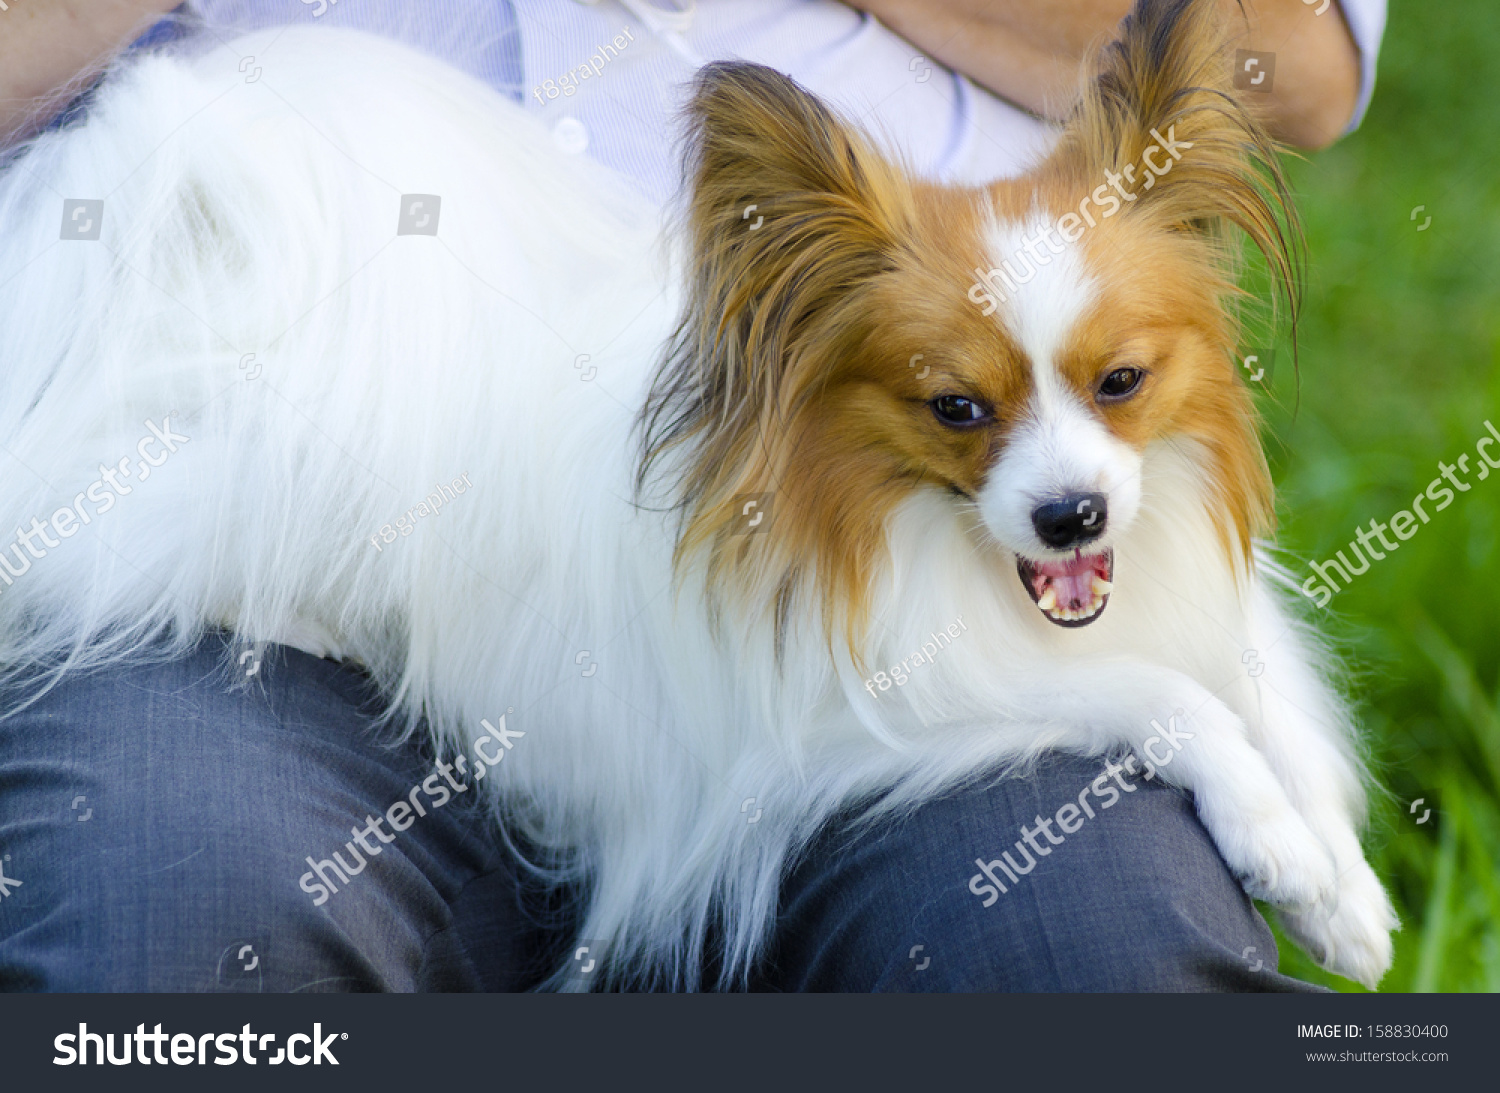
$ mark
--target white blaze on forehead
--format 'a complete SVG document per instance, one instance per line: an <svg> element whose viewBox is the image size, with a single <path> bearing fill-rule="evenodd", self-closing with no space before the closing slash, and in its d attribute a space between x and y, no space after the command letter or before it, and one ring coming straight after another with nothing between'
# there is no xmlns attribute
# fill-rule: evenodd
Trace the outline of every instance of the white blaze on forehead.
<svg viewBox="0 0 1500 1093"><path fill-rule="evenodd" d="M992 270L1000 270L1004 276L992 279L1004 295L996 315L1038 371L1053 368L1068 336L1096 298L1096 284L1085 268L1079 244L1067 242L1046 217L1034 216L1025 221L992 225L988 240Z"/></svg>
<svg viewBox="0 0 1500 1093"><path fill-rule="evenodd" d="M1032 380L1031 399L980 490L979 506L987 527L1004 546L1040 558L1049 550L1036 536L1030 516L1035 507L1073 492L1102 492L1108 496L1111 532L1131 520L1139 504L1139 454L1111 434L1089 402L1068 386L1059 371L1060 357L1072 333L1097 299L1097 285L1086 269L1078 243L1068 243L1048 220L1037 216L1020 223L996 224L989 233L993 285L1004 295L994 316L1029 361Z"/></svg>

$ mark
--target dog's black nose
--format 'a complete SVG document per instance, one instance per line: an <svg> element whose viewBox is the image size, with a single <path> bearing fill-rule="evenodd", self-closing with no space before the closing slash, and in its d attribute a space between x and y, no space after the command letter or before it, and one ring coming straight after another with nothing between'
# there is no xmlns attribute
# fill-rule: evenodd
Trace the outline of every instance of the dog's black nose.
<svg viewBox="0 0 1500 1093"><path fill-rule="evenodd" d="M1104 532L1107 521L1107 497L1100 493L1072 493L1037 507L1032 514L1033 525L1040 539L1050 547L1059 548L1075 547L1098 538Z"/></svg>

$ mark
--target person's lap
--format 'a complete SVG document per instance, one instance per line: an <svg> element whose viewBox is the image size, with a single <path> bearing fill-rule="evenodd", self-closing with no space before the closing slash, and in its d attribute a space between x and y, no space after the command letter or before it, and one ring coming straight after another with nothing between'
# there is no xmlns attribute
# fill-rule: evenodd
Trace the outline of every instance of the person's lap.
<svg viewBox="0 0 1500 1093"><path fill-rule="evenodd" d="M456 934L454 908L468 905L465 890L500 872L512 897L489 906L496 940L524 936L507 861L462 798L417 820L393 845L365 836L381 853L351 852L352 831L410 793L433 769L415 746L393 749L376 741L364 676L298 652L271 647L257 673L236 685L224 670L223 640L209 639L192 656L67 679L35 705L0 723L0 837L6 875L23 883L0 903L0 989L198 991L480 990L483 978ZM299 879L335 852L356 871L318 906Z"/></svg>
<svg viewBox="0 0 1500 1093"><path fill-rule="evenodd" d="M1276 972L1276 948L1270 929L1233 876L1195 815L1191 796L1160 784L1123 778L1133 788L1089 819L1077 815L1078 829L1051 842L1036 825L1079 797L1104 771L1103 760L1056 754L1045 757L1031 774L951 794L873 831L830 826L784 884L773 968L758 984L765 989L808 991L1281 991L1314 989ZM1007 860L1028 871L1007 877L998 860Z"/></svg>
<svg viewBox="0 0 1500 1093"><path fill-rule="evenodd" d="M375 710L361 674L297 652L272 648L257 674L236 684L224 670L223 641L214 637L189 656L68 678L26 710L0 721L0 867L10 884L0 900L0 990L256 991L513 990L535 986L566 942L567 913L523 886L508 850L462 795L420 817L388 844L369 831L363 840L380 853L363 852L354 834L433 773L432 758L419 743L388 747L371 730ZM1182 793L1146 784L1044 857L989 907L968 888L976 861L997 857L1037 815L1049 815L1099 775L1099 761L1054 755L1027 777L964 790L861 833L831 824L787 878L772 950L750 984L759 990L1281 990L1307 987L1277 974L1271 933L1222 863ZM312 866L331 861L342 867L307 878ZM7 712L17 704L15 691L0 696Z"/></svg>

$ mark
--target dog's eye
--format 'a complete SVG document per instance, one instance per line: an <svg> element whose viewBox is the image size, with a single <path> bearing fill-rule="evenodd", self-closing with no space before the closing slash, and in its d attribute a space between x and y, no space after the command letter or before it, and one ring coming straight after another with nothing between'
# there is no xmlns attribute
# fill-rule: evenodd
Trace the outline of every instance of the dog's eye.
<svg viewBox="0 0 1500 1093"><path fill-rule="evenodd" d="M976 425L987 421L991 415L989 409L976 400L954 395L945 395L932 400L930 405L935 415L943 424L955 427L964 427Z"/></svg>
<svg viewBox="0 0 1500 1093"><path fill-rule="evenodd" d="M1100 384L1098 394L1105 399L1119 399L1130 395L1138 389L1146 374L1140 369L1127 367L1116 369L1109 373Z"/></svg>

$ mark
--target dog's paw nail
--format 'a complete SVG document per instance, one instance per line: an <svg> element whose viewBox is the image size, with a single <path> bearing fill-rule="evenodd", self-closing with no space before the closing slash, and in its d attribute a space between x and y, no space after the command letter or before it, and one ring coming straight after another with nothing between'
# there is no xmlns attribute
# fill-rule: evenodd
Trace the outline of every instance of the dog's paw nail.
<svg viewBox="0 0 1500 1093"><path fill-rule="evenodd" d="M1290 934L1325 969L1358 982L1373 990L1390 966L1393 956L1391 932L1400 926L1387 896L1367 864L1361 861L1341 878L1337 902L1330 911L1322 907L1286 911L1281 916Z"/></svg>

